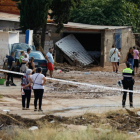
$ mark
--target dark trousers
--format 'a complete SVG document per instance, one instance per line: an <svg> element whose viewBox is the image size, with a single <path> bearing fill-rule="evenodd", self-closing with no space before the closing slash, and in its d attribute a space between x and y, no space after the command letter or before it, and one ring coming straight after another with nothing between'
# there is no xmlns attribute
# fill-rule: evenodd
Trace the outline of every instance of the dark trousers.
<svg viewBox="0 0 140 140"><path fill-rule="evenodd" d="M34 99L35 97L34 102L34 106L36 110L37 106L37 102L39 98L39 108L40 110L42 105L42 101L44 90L45 89L34 89Z"/></svg>
<svg viewBox="0 0 140 140"><path fill-rule="evenodd" d="M7 80L8 82L10 79L10 77L13 84L13 74L12 73L8 73Z"/></svg>
<svg viewBox="0 0 140 140"><path fill-rule="evenodd" d="M129 90L133 90L133 84L132 83L126 84L128 83L124 83L123 86L124 89ZM130 105L133 105L133 92L129 92L129 97ZM122 105L125 105L127 94L127 92L124 92L122 101Z"/></svg>
<svg viewBox="0 0 140 140"><path fill-rule="evenodd" d="M9 75L7 77L7 81L9 81L10 77L13 84L13 74L11 73L6 74ZM11 71L14 71L14 69L13 67Z"/></svg>
<svg viewBox="0 0 140 140"><path fill-rule="evenodd" d="M22 107L24 107L25 108L25 101L26 101L26 108L29 108L29 105L30 105L30 99L31 99L31 90L24 90L25 95L22 95ZM27 101L26 101L27 100Z"/></svg>

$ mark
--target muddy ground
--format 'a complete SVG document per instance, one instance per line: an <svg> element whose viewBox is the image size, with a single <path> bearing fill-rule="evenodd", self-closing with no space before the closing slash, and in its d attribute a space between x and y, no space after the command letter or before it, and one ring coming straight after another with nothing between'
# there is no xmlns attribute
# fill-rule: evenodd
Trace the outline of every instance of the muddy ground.
<svg viewBox="0 0 140 140"><path fill-rule="evenodd" d="M122 92L116 91L112 91L84 86L74 85L64 83L55 81L47 80L45 87L45 91L43 99L43 112L39 113L34 111L34 96L32 91L32 96L30 106L30 110L23 111L21 104L21 89L20 84L21 82L19 77L13 78L17 87L7 87L4 85L0 85L0 110L2 113L6 113L8 109L12 114L16 114L25 118L37 119L41 117L49 114L54 115L58 115L67 117L71 116L80 115L86 112L100 113L112 110L120 109L121 107L122 96ZM79 68L75 67L57 65L55 67L54 77L60 79L72 81L77 82L88 83L92 84L105 86L110 87L121 88L116 85L117 81L122 79L121 70L126 67L123 63L120 67L120 73L116 74L112 73L112 68L108 66L104 68L99 67L87 68ZM139 100L139 94L134 94L134 104L135 108L140 107ZM140 90L140 83L139 76L136 76L135 81L136 81L134 89L136 90ZM62 72L61 73L57 70L61 68ZM127 98L127 105L129 105L129 101Z"/></svg>
<svg viewBox="0 0 140 140"><path fill-rule="evenodd" d="M86 126L94 126L92 127L97 128L101 125L110 126L113 128L119 130L117 131L130 132L135 132L138 134L140 134L140 115L139 113L140 109L128 110L130 109L122 109L124 110L119 110L115 112L113 111L106 113L101 115L92 113L86 113L82 115L73 117L66 117L50 115L47 115L41 118L37 119L22 118L21 116L10 114L0 114L0 123L4 125L2 128L4 131L7 127L12 126L19 128L27 128L27 129L32 126L36 126L39 128L41 128L43 123L44 126L46 124L52 126L56 126L60 125L66 127L70 125L76 125L81 126L79 125Z"/></svg>
<svg viewBox="0 0 140 140"><path fill-rule="evenodd" d="M91 125L99 123L99 122L103 122L103 124L110 124L111 126L123 131L139 131L139 125L140 121L139 116L136 114L140 107L140 95L134 93L134 109L129 110L129 101L127 98L127 107L126 105L127 110L123 109L124 113L116 110L121 110L122 93L117 91L111 91L107 90L88 87L84 86L74 85L64 83L48 80L45 86L45 91L43 99L43 107L42 105L43 112L34 112L34 108L33 104L34 100L33 91L30 106L30 110L22 110L21 101L21 91L20 84L21 82L19 77L13 78L17 87L12 87L0 86L0 124L4 124L5 126L10 125L17 125L21 126L28 127L35 125L38 125L38 122L44 122L46 119L49 123L53 121L56 123L72 124L81 125ZM121 88L116 85L117 81L122 79L122 75L121 71L125 68L125 64L121 64L119 74L112 73L112 68L109 66L104 68L98 67L81 68L79 67L71 67L67 65L60 65L56 64L55 68L54 77L55 78L72 81L92 84L105 86L110 87ZM140 78L137 74L135 78L136 84L135 82L134 90L140 90ZM115 114L107 114L106 113L112 111L117 113ZM63 70L60 74L59 69ZM102 114L106 114L107 115L102 115Z"/></svg>

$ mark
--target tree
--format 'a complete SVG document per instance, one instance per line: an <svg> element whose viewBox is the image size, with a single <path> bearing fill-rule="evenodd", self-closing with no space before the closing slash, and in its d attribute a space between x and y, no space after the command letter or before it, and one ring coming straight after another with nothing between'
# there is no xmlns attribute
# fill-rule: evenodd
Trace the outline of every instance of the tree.
<svg viewBox="0 0 140 140"><path fill-rule="evenodd" d="M51 4L50 8L52 11L52 13L50 15L58 25L57 26L57 31L55 32L60 32L60 31L63 27L63 23L67 23L69 21L71 8L76 8L81 4L81 0L53 0L52 4Z"/></svg>
<svg viewBox="0 0 140 140"><path fill-rule="evenodd" d="M51 4L52 0L13 0L18 2L18 7L20 11L20 26L24 32L25 31L28 29L31 29L35 31L36 31L40 28L41 28L44 23L46 23L47 18L48 14L49 5Z"/></svg>
<svg viewBox="0 0 140 140"><path fill-rule="evenodd" d="M35 31L35 33L38 29L42 28L41 43L42 47L44 48L45 35L46 29L46 25L48 14L49 9L51 9L52 10L51 17L53 17L55 21L58 25L58 29L57 32L61 32L60 31L63 27L63 23L67 23L69 19L70 15L70 11L71 7L75 7L79 4L81 0L12 0L17 2L17 5L20 11L20 25L21 29L25 32L27 29L31 29Z"/></svg>
<svg viewBox="0 0 140 140"><path fill-rule="evenodd" d="M83 0L82 3L78 9L74 8L71 11L71 16L70 21L75 22L90 24L97 25L122 26L132 26L134 32L138 32L139 31L140 21L140 10L135 3L133 3L128 0L89 0Z"/></svg>

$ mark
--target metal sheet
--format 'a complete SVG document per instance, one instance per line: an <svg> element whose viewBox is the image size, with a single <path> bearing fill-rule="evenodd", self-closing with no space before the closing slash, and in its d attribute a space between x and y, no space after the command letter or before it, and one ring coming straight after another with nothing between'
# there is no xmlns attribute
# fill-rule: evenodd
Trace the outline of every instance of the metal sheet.
<svg viewBox="0 0 140 140"><path fill-rule="evenodd" d="M75 37L73 34L71 34L57 42L56 43L57 46L70 58L72 59L70 60L74 60L72 61L77 60L81 64L85 66L90 64L94 61L93 60L91 57L81 44Z"/></svg>

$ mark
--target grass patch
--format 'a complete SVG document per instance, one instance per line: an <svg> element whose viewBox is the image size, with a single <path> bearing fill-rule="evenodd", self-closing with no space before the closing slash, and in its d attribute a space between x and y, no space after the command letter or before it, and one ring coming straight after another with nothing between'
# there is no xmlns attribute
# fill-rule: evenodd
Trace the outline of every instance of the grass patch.
<svg viewBox="0 0 140 140"><path fill-rule="evenodd" d="M48 128L44 127L40 129L35 131L31 131L23 129L21 130L17 130L13 132L8 132L9 134L13 134L13 136L11 138L7 137L4 136L4 133L2 138L0 135L0 137L4 140L4 139L11 140L132 140L133 138L129 135L121 133L115 130L104 131L100 131L100 129L96 130L92 128L88 128L87 130L83 131L77 131L69 130L62 128L57 129L53 128ZM103 130L105 130L104 128Z"/></svg>
<svg viewBox="0 0 140 140"><path fill-rule="evenodd" d="M126 109L122 109L124 110L113 111L103 114L100 117L93 113L86 113L81 116L78 116L67 118L66 117L60 118L56 116L51 115L45 116L37 120L25 119L15 115L7 115L1 114L0 117L0 123L5 125L5 129L1 131L0 132L0 139L5 140L135 140L134 135L133 137L127 132L137 132L137 135L139 135L138 129L139 129L140 120L138 115L137 114L138 109L134 109L130 110ZM38 126L39 128L38 130L34 131L29 131L28 128L32 126ZM54 120L54 123L50 123L50 122ZM8 130L9 126L10 124L10 130L9 128Z"/></svg>

